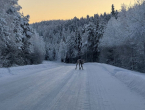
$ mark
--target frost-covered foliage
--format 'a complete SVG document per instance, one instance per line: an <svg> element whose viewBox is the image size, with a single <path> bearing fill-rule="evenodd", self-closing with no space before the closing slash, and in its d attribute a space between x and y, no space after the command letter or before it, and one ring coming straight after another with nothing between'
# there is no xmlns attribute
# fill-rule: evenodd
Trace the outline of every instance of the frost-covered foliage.
<svg viewBox="0 0 145 110"><path fill-rule="evenodd" d="M126 68L140 71L145 72L145 15L145 4L144 0L140 0L132 6L128 7L123 4L120 12L116 11L113 4L112 6L112 10L110 14L106 14L100 15L97 14L92 17L87 16L86 18L82 18L78 19L76 17L70 20L43 21L43 22L33 24L32 27L36 29L40 36L43 36L45 44L45 51L46 49L45 59L50 60L57 60L65 62L75 62L78 58L82 57L85 61L94 62L94 61L106 63Z"/></svg>
<svg viewBox="0 0 145 110"><path fill-rule="evenodd" d="M82 18L78 19L77 16L70 20L68 20L44 21L39 23L35 23L31 26L36 29L39 34L40 35L44 37L45 45L46 52L45 59L50 60L56 60L66 62L76 62L76 59L81 57L85 59L85 61L97 61L98 59L99 52L98 51L98 44L99 40L102 36L104 32L105 27L107 23L111 16L111 14L108 14L104 13L104 14L99 16L98 14L94 15L94 17L91 17L87 16L86 18Z"/></svg>
<svg viewBox="0 0 145 110"><path fill-rule="evenodd" d="M115 17L112 17L109 21L107 25L104 33L99 45L101 51L100 58L100 62L107 63L122 67L134 70L139 70L137 71L145 72L145 1L138 1L138 2L134 4L135 5L127 8L127 6L123 5L122 6L121 12L119 12L118 17L116 20Z"/></svg>
<svg viewBox="0 0 145 110"><path fill-rule="evenodd" d="M35 54L38 54L39 58L41 59L42 62L42 59L43 59L44 53L45 51L44 51L44 48L43 48L44 46L39 46L45 44L43 43L43 40L35 40L35 39L41 39L41 37L36 34L34 30L29 24L28 22L29 22L29 15L28 16L25 16L20 13L19 13L19 10L21 9L21 6L18 5L18 0L0 0L0 67L8 67L13 65L24 65L24 64L32 64L36 62L33 62L33 60L32 59L35 59L31 56ZM38 46L42 47L43 48L41 51L40 50L38 51L36 53L35 48L38 48ZM38 43L34 43L34 41L38 42ZM44 52L42 52L42 50L43 50ZM37 62L38 63L39 62L40 63L40 61ZM41 54L43 54L42 56ZM35 60L37 60L36 58ZM42 43L42 44L39 44Z"/></svg>

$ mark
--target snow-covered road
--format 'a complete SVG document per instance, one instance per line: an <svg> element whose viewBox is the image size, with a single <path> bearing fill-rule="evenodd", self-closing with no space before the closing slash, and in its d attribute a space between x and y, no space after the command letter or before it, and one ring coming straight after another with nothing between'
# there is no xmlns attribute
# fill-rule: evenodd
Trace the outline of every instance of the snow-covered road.
<svg viewBox="0 0 145 110"><path fill-rule="evenodd" d="M142 93L138 90L133 88L127 84L129 83L124 82L110 72L112 68L103 64L89 63L84 65L84 70L75 70L75 65L59 64L52 63L52 64L35 65L35 66L25 68L25 66L18 69L19 67L10 69L9 72L11 75L6 77L2 76L0 79L0 110L145 110L145 98L143 92ZM124 69L119 71L125 71Z"/></svg>

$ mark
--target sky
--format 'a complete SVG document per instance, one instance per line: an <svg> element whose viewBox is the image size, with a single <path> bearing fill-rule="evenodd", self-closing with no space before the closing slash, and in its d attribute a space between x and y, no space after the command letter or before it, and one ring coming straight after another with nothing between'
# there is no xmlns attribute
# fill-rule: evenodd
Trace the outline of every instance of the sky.
<svg viewBox="0 0 145 110"><path fill-rule="evenodd" d="M74 18L76 16L77 18L86 17L87 15L92 16L94 16L94 14L103 14L104 12L109 13L111 12L111 5L114 4L115 8L115 10L120 10L123 3L129 6L134 4L135 0L19 0L19 4L22 8L20 12L23 12L24 15L30 15L30 23L40 22L41 21L51 20L64 19L62 20L70 19Z"/></svg>

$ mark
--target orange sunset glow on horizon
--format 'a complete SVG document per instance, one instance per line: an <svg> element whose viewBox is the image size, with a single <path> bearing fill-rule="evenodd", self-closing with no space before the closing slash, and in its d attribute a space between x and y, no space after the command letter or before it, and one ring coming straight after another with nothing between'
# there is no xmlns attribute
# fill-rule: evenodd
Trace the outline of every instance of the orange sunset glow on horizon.
<svg viewBox="0 0 145 110"><path fill-rule="evenodd" d="M104 12L109 13L111 12L111 5L114 4L115 10L116 10L120 11L122 3L123 4L127 4L125 5L129 6L134 4L136 0L19 0L19 4L22 8L20 12L23 12L25 16L26 15L29 14L30 16L30 23L40 22L42 21L51 20L64 19L62 20L71 19L75 17L75 16L79 18L84 17L88 16L86 15L92 16L95 14L103 14Z"/></svg>

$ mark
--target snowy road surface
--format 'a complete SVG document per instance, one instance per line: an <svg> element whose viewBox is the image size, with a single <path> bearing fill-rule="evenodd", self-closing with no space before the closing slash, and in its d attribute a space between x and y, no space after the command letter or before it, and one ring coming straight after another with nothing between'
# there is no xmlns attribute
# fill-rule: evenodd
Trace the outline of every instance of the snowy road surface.
<svg viewBox="0 0 145 110"><path fill-rule="evenodd" d="M0 77L0 110L145 110L145 99L144 94L133 88L126 83L119 79L115 76L108 70L106 65L94 63L89 63L84 65L84 70L75 70L75 65L59 64L51 63L53 64L45 64L31 67L23 68L15 67L17 68L12 68L8 70L11 76L7 77Z"/></svg>

